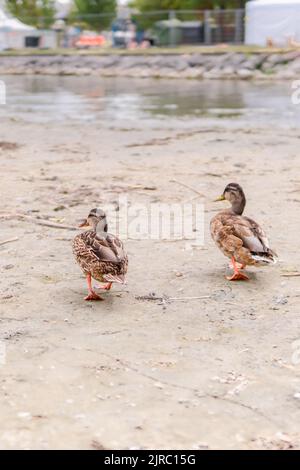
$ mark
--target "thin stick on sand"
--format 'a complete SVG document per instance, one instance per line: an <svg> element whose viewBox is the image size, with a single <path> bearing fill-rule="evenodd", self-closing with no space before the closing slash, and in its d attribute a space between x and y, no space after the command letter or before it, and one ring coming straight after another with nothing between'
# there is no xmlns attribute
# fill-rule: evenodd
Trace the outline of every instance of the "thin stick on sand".
<svg viewBox="0 0 300 470"><path fill-rule="evenodd" d="M16 218L23 221L31 221L36 224L53 228L69 230L73 231L78 230L78 227L69 225L52 222L46 219L34 217L29 215L16 213L18 214L9 214L5 213L7 214L1 214L0 217L1 218L7 219Z"/></svg>
<svg viewBox="0 0 300 470"><path fill-rule="evenodd" d="M197 196L205 197L205 195L194 188L190 186L185 183L179 181L175 179L173 179L169 181L180 185L192 191L197 194L199 195Z"/></svg>
<svg viewBox="0 0 300 470"><path fill-rule="evenodd" d="M168 302L175 301L181 301L198 300L202 300L209 299L212 297L209 295L194 297L173 297L150 295L152 294L149 295L139 296L136 297L137 300L152 301L158 301L162 302L164 301Z"/></svg>
<svg viewBox="0 0 300 470"><path fill-rule="evenodd" d="M57 223L51 222L44 220L38 220L38 219L33 222L39 225L60 229L71 230L73 231L78 230L78 227L74 226L65 225Z"/></svg>
<svg viewBox="0 0 300 470"><path fill-rule="evenodd" d="M17 241L18 240L20 239L18 237L14 237L14 238L2 241L1 243L0 241L0 246L13 242Z"/></svg>
<svg viewBox="0 0 300 470"><path fill-rule="evenodd" d="M300 277L300 272L289 272L291 273L285 272L287 273L281 273L281 276L284 277Z"/></svg>

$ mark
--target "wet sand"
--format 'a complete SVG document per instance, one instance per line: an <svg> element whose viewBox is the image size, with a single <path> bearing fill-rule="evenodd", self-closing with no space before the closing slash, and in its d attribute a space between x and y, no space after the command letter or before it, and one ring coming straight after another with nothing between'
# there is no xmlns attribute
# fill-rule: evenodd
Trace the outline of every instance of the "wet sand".
<svg viewBox="0 0 300 470"><path fill-rule="evenodd" d="M1 241L18 238L0 247L0 339L6 346L6 364L0 366L2 398L0 404L0 449L151 449L213 449L300 448L300 364L295 364L296 340L300 339L299 316L299 278L290 275L300 271L299 238L299 135L294 129L282 130L267 126L249 131L242 127L234 131L213 128L178 131L168 128L141 129L133 125L122 127L74 123L26 123L16 119L3 119L0 128L1 182ZM126 241L130 262L127 287L116 287L99 303L84 303L85 281L71 253L71 240L76 232L38 225L35 218L73 226L94 206L116 201L120 194L126 194L132 203L171 202L183 203L197 194L171 180L175 179L204 193L206 234L204 246L199 248L185 241ZM274 268L249 269L250 283L230 283L224 279L228 263L209 237L209 221L219 207L211 202L231 180L241 183L248 197L246 212L264 226L281 261ZM151 292L168 300L141 300ZM12 214L31 215L34 219L17 217Z"/></svg>

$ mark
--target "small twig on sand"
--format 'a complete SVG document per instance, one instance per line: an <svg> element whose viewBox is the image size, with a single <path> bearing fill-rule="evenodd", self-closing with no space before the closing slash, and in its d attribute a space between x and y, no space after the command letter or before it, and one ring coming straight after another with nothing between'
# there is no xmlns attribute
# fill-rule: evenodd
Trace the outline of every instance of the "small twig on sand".
<svg viewBox="0 0 300 470"><path fill-rule="evenodd" d="M137 301L138 300L153 301L162 301L166 298L162 297L161 297L153 295L149 294L151 295L136 296Z"/></svg>
<svg viewBox="0 0 300 470"><path fill-rule="evenodd" d="M29 215L17 213L15 214L9 214L5 213L7 214L2 214L1 213L0 218L8 219L15 218L25 221L29 220L30 221L39 225L46 226L53 228L63 229L68 230L76 230L79 228L75 226L66 225L53 222L49 221L49 220L31 216Z"/></svg>
<svg viewBox="0 0 300 470"><path fill-rule="evenodd" d="M0 246L4 245L8 243L14 242L20 239L18 237L14 237L14 238L2 241L1 243L0 241Z"/></svg>
<svg viewBox="0 0 300 470"><path fill-rule="evenodd" d="M284 277L298 277L300 276L300 272L287 272L285 273L281 273L281 276Z"/></svg>
<svg viewBox="0 0 300 470"><path fill-rule="evenodd" d="M205 195L194 188L190 186L185 183L179 181L175 179L173 179L169 181L180 185L194 192L200 196L203 197L205 197Z"/></svg>
<svg viewBox="0 0 300 470"><path fill-rule="evenodd" d="M137 300L150 301L170 302L175 301L182 301L197 300L201 300L210 299L211 297L210 295L194 297L175 297L161 296L157 296L154 294L148 294L150 295L138 296L136 298Z"/></svg>
<svg viewBox="0 0 300 470"><path fill-rule="evenodd" d="M55 237L55 240L60 241L64 241L68 242L72 241L72 238L60 237Z"/></svg>
<svg viewBox="0 0 300 470"><path fill-rule="evenodd" d="M36 219L34 222L39 225L46 226L48 227L61 229L70 230L74 231L78 229L76 226L72 226L60 224L58 223L50 222L42 220Z"/></svg>

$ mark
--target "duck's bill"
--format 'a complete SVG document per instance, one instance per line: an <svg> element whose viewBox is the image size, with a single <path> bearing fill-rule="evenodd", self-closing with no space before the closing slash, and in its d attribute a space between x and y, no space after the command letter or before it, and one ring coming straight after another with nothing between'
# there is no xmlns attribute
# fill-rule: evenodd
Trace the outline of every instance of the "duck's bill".
<svg viewBox="0 0 300 470"><path fill-rule="evenodd" d="M89 225L86 219L79 225L79 228L88 228L89 226Z"/></svg>
<svg viewBox="0 0 300 470"><path fill-rule="evenodd" d="M224 201L225 200L225 196L223 195L219 196L216 200L215 198L214 202Z"/></svg>

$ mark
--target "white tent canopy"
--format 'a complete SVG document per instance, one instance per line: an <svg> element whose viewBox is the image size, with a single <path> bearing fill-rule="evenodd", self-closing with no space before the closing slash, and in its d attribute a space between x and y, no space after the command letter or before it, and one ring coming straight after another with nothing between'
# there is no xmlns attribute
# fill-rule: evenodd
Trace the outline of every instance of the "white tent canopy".
<svg viewBox="0 0 300 470"><path fill-rule="evenodd" d="M274 44L280 46L287 45L290 40L300 42L300 0L251 0L246 5L246 44L266 46L267 41L271 40Z"/></svg>
<svg viewBox="0 0 300 470"><path fill-rule="evenodd" d="M32 27L23 23L17 19L9 16L5 11L3 7L3 2L0 1L0 31L31 31L36 29Z"/></svg>

